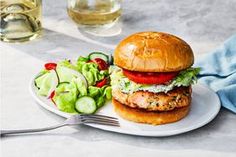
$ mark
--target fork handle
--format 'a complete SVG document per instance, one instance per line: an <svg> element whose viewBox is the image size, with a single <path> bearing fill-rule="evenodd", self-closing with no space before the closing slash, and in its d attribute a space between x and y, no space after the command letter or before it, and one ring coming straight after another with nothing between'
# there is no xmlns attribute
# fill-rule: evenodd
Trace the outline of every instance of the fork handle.
<svg viewBox="0 0 236 157"><path fill-rule="evenodd" d="M61 124L49 127L34 129L30 129L14 130L0 130L0 135L2 136L10 134L19 134L28 133L41 132L55 129L68 125L64 123Z"/></svg>

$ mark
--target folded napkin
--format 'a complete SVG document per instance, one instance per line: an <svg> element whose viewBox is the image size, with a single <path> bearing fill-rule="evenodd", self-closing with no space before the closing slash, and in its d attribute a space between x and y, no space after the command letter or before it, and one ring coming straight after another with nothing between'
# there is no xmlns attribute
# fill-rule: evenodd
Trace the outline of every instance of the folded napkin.
<svg viewBox="0 0 236 157"><path fill-rule="evenodd" d="M235 113L236 113L236 35L235 35L230 38L224 42L222 46L213 52L205 55L203 55L196 59L196 62L194 66L199 67L201 67L201 71L199 77L199 82L203 83L207 85L217 93L221 101L222 106L226 108Z"/></svg>

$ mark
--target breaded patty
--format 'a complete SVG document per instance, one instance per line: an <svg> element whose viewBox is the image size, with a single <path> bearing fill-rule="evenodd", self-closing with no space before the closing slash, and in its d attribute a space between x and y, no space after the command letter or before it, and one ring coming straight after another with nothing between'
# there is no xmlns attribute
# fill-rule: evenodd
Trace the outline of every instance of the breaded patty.
<svg viewBox="0 0 236 157"><path fill-rule="evenodd" d="M184 107L189 105L191 101L191 87L178 87L173 90L172 90L167 93L153 93L145 91L138 91L131 94L122 93L119 89L116 89L112 90L112 94L115 99L121 103L130 107L135 108L139 108L144 109L150 111L168 111L172 110L176 108Z"/></svg>

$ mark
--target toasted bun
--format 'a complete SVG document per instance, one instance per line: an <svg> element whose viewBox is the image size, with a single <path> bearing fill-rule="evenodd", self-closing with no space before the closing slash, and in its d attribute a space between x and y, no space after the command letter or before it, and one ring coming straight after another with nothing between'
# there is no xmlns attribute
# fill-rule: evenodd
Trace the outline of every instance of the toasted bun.
<svg viewBox="0 0 236 157"><path fill-rule="evenodd" d="M122 104L113 98L112 101L115 111L118 115L127 120L139 123L144 123L148 124L157 125L175 122L185 117L188 113L190 109L190 105L184 107L178 108L175 109L171 111L157 112L146 111L141 109L132 108Z"/></svg>
<svg viewBox="0 0 236 157"><path fill-rule="evenodd" d="M125 69L133 71L146 72L166 72L179 71L185 69L189 67L193 64L194 60L194 56L191 47L184 41L176 36L165 33L157 32L141 32L132 35L121 41L119 45L116 47L114 55L114 63L118 66Z"/></svg>

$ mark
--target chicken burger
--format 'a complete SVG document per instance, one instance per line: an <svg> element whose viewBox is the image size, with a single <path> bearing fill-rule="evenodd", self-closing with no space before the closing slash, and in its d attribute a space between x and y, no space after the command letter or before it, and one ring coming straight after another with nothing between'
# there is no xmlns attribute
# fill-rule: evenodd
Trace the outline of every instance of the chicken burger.
<svg viewBox="0 0 236 157"><path fill-rule="evenodd" d="M193 68L194 58L193 52L190 46L183 40L173 35L160 32L140 32L132 35L123 40L116 48L114 54L114 62L115 66L111 67L111 80L113 100L112 102L114 106L115 112L123 118L134 122L150 124L156 125L170 123L177 121L185 117L189 112L191 104L191 86L196 80L196 76L199 72L199 68Z"/></svg>

